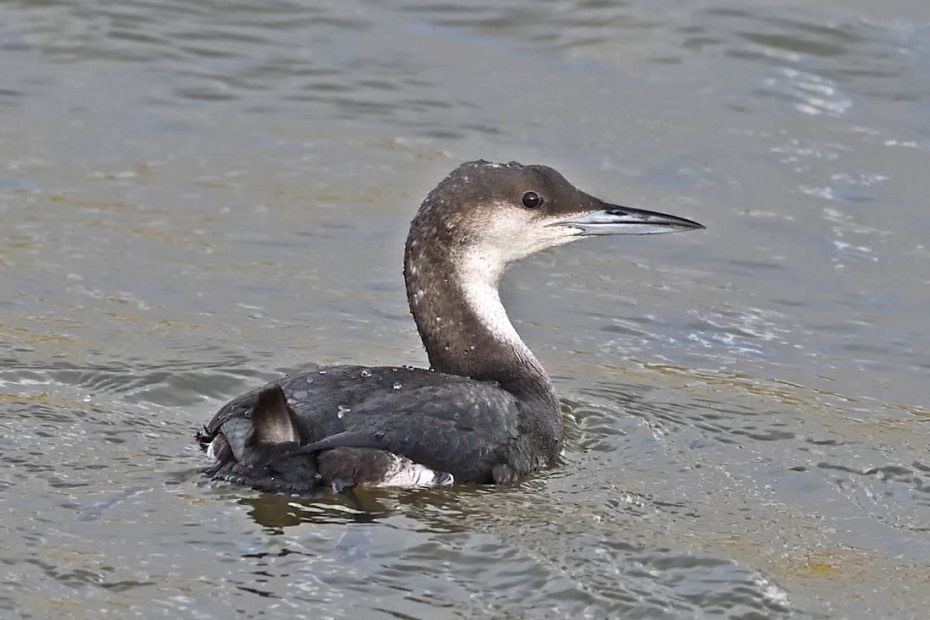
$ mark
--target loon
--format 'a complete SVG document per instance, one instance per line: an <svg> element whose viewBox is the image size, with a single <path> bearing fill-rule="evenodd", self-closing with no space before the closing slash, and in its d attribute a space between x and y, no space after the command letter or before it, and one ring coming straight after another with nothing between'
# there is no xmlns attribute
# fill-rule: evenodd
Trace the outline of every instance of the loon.
<svg viewBox="0 0 930 620"><path fill-rule="evenodd" d="M409 306L428 356L430 368L308 365L226 403L196 437L214 462L204 473L207 477L274 492L317 494L329 487L338 492L358 486L430 487L461 483L512 483L534 470L555 466L561 451L562 423L560 407L550 377L513 327L499 298L498 283L508 264L543 249L598 235L647 234L703 229L701 224L681 217L606 203L579 190L551 167L479 160L460 164L425 198L412 222L405 248L404 275Z"/></svg>

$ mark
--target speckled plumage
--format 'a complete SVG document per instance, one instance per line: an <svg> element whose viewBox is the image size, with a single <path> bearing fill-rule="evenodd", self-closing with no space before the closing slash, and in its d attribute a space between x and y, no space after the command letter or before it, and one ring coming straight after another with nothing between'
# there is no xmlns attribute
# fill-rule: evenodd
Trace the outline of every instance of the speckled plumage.
<svg viewBox="0 0 930 620"><path fill-rule="evenodd" d="M297 418L301 435L300 444L321 451L338 447L375 449L403 455L436 471L451 474L457 482L506 482L546 464L557 455L557 444L546 450L548 458L538 459L521 424L521 407L517 399L494 384L419 369L351 366L325 367L309 366L274 382L282 388ZM205 429L204 440L211 440L221 431L237 453L248 453L252 411L263 387L243 395L224 406Z"/></svg>
<svg viewBox="0 0 930 620"><path fill-rule="evenodd" d="M360 484L444 484L450 482L511 483L533 470L554 465L561 449L561 415L553 387L544 369L514 329L499 301L498 282L507 264L542 249L596 234L647 233L700 228L699 224L673 216L609 205L578 190L550 167L468 161L450 174L427 196L412 223L406 246L404 272L409 304L433 370L364 366L306 367L226 403L199 436L202 446L210 446L216 462L205 472L212 477L274 491L310 493L327 484L339 488Z"/></svg>

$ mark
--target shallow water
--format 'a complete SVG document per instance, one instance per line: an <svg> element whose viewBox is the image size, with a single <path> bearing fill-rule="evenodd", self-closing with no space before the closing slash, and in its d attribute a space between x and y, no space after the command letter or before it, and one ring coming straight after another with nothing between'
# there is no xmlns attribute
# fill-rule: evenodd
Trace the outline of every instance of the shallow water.
<svg viewBox="0 0 930 620"><path fill-rule="evenodd" d="M29 2L0 2L0 436L1 609L17 617L473 617L922 617L930 599L930 455L928 395L929 176L930 11L921 0L796 2L594 2L429 3ZM517 327L553 375L568 418L564 464L514 487L365 493L358 507L337 499L311 501L199 484L203 461L191 436L225 400L304 361L424 365L425 360L405 304L399 264L408 220L425 193L459 162L480 157L552 164L581 188L608 200L693 217L709 229L677 237L600 239L548 252L511 269L502 294Z"/></svg>

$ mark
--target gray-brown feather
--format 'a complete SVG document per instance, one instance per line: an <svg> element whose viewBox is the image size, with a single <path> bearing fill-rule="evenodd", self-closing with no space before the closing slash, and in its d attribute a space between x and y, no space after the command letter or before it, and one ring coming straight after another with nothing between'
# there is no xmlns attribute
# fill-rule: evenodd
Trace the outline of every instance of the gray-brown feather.
<svg viewBox="0 0 930 620"><path fill-rule="evenodd" d="M493 384L451 375L443 375L422 369L349 366L329 367L309 366L288 375L277 382L292 407L302 446L309 446L306 456L337 448L365 448L404 456L433 470L451 474L457 482L504 482L544 465L533 456L538 450L528 444L520 424L520 404L515 397ZM207 426L201 440L206 443L222 435L240 468L218 468L213 475L229 479L233 472L243 481L242 464L255 460L252 454L258 444L267 452L272 442L253 442L253 411L264 387L240 396L223 407ZM346 461L338 468L341 476L354 469L364 473L353 482L365 482L376 479L375 468L389 461L359 451L360 462ZM283 455L296 444L283 442L279 454ZM284 430L276 429L271 434L278 438L289 438ZM507 471L507 480L497 480L497 474ZM262 454L259 462L273 457Z"/></svg>

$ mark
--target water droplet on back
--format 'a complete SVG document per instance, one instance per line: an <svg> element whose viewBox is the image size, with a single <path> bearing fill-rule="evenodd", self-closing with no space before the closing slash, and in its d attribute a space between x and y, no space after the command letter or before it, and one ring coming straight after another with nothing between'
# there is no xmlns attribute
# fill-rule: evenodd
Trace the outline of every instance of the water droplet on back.
<svg viewBox="0 0 930 620"><path fill-rule="evenodd" d="M394 391L395 390L399 390L402 388L402 384L399 382L395 382L392 387Z"/></svg>
<svg viewBox="0 0 930 620"><path fill-rule="evenodd" d="M363 369L362 371L361 369L360 376L363 378L367 378L372 376L372 375L371 371L367 369Z"/></svg>

